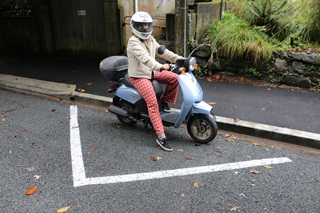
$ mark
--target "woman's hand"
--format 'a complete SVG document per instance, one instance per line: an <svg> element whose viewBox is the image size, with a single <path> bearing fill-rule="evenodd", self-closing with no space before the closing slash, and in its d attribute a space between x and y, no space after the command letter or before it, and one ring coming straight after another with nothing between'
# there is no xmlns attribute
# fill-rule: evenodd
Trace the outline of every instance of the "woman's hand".
<svg viewBox="0 0 320 213"><path fill-rule="evenodd" d="M170 65L168 64L163 64L162 67L163 70L169 70L170 69Z"/></svg>

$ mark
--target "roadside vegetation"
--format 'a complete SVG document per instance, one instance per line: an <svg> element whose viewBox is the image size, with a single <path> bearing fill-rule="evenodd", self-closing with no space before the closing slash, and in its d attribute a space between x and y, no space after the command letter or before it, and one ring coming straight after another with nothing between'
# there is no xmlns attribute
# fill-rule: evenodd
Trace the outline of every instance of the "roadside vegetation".
<svg viewBox="0 0 320 213"><path fill-rule="evenodd" d="M207 31L207 35L203 42L210 43L215 53L227 59L247 60L251 60L255 67L269 61L276 55L288 50L297 51L306 51L320 53L319 43L320 43L320 0L309 0L305 1L299 0L238 0L233 2L234 6L230 11L222 13L221 20L215 21Z"/></svg>

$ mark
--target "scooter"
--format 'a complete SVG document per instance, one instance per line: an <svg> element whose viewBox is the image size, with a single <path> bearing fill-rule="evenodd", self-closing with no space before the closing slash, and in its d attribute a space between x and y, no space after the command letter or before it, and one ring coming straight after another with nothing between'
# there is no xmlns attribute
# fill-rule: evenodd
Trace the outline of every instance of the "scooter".
<svg viewBox="0 0 320 213"><path fill-rule="evenodd" d="M160 98L163 93L163 89L158 81L152 80L153 85L158 102L161 118L164 126L179 128L183 123L187 123L187 130L192 139L198 143L208 143L216 137L218 129L213 109L209 104L203 101L203 92L197 80L192 72L197 68L196 59L197 58L191 57L184 59L179 59L176 64L170 64L170 71L175 72L179 74L178 79L181 90L183 94L183 101L179 112L171 110L170 112L165 112L162 108L160 102ZM132 126L139 122L143 122L145 128L153 127L148 114L148 109L146 103L131 83L127 74L128 68L128 60L126 56L111 56L100 62L100 71L104 77L108 78L112 83L108 91L113 94L114 92L113 103L109 106L108 111L115 114L120 122L127 126ZM158 49L158 54L163 54L166 48L165 46L161 45Z"/></svg>

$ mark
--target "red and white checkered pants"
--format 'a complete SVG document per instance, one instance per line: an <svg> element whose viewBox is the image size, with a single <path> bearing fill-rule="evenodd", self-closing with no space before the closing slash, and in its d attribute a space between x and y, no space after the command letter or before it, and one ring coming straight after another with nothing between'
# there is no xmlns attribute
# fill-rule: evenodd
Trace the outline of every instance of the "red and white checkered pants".
<svg viewBox="0 0 320 213"><path fill-rule="evenodd" d="M149 116L157 135L164 134L164 129L161 118L158 105L157 99L150 79L129 77L131 82L139 93L146 103L148 108L148 112ZM161 100L166 103L175 104L178 92L179 86L178 79L178 75L175 73L167 71L163 71L161 72L154 72L153 79L158 80L160 83L167 84L166 88L164 92Z"/></svg>

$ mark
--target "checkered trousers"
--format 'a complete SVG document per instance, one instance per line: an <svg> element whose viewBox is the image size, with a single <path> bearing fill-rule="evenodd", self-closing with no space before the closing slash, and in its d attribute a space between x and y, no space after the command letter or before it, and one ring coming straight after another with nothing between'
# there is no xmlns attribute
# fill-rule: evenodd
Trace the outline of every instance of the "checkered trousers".
<svg viewBox="0 0 320 213"><path fill-rule="evenodd" d="M150 79L140 78L136 78L130 77L131 82L140 94L147 104L149 116L157 135L164 134L164 129L161 118L158 105L157 99ZM154 72L153 79L159 80L159 82L167 85L162 97L162 101L168 103L174 104L176 101L179 86L178 79L178 74L167 71L163 71L161 72Z"/></svg>

